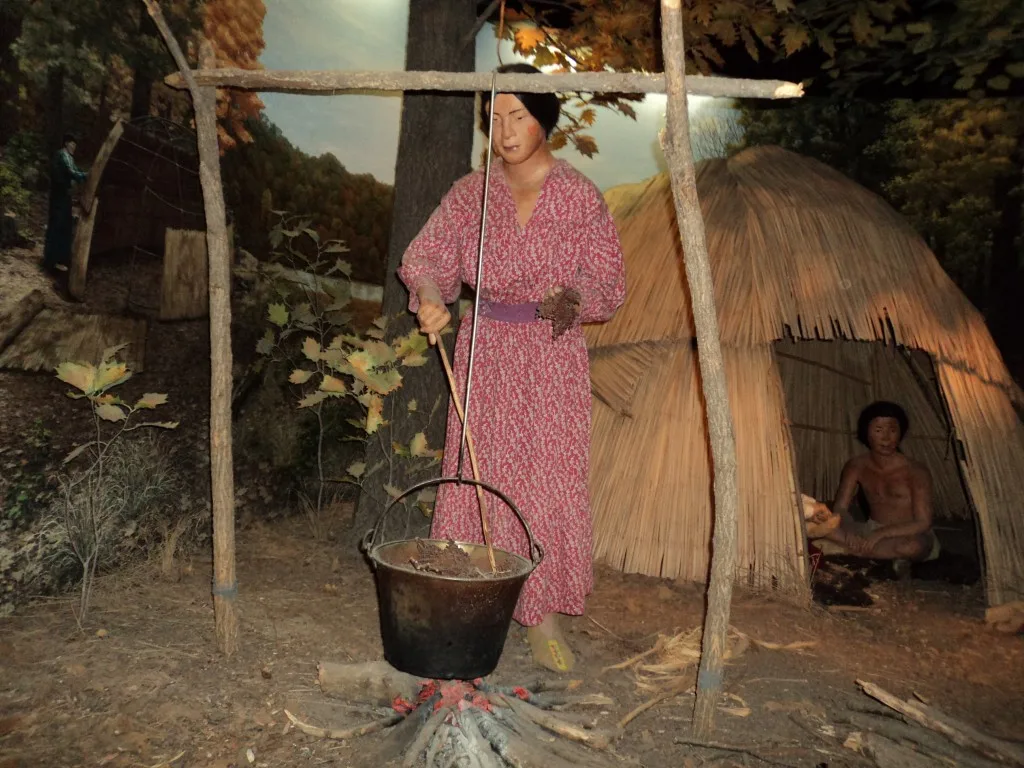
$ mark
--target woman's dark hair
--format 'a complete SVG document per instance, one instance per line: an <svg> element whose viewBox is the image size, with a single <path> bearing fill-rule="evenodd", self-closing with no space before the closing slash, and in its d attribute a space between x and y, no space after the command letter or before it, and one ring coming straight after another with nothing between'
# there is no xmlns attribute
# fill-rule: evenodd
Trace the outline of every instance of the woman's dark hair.
<svg viewBox="0 0 1024 768"><path fill-rule="evenodd" d="M871 422L877 418L892 418L897 421L900 431L900 441L904 438L909 429L909 419L903 408L895 403L887 401L876 401L864 408L858 417L857 437L860 442L866 446L868 445L868 430Z"/></svg>
<svg viewBox="0 0 1024 768"><path fill-rule="evenodd" d="M554 93L524 93L503 91L518 98L529 112L538 122L545 131L545 135L549 137L557 124L562 104ZM500 66L496 71L502 73L543 74L540 70L530 64L522 63L514 63ZM489 121L490 91L482 94L480 110L480 117L482 130L487 133Z"/></svg>

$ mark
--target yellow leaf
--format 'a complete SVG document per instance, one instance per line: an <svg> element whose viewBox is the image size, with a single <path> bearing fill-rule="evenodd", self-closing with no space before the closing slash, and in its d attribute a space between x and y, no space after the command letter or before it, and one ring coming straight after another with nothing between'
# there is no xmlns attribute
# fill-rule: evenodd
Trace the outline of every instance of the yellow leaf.
<svg viewBox="0 0 1024 768"><path fill-rule="evenodd" d="M793 10L794 6L792 0L774 0L774 5L777 13L784 14Z"/></svg>
<svg viewBox="0 0 1024 768"><path fill-rule="evenodd" d="M317 391L301 399L298 404L298 408L308 408L317 405L328 397L328 392Z"/></svg>
<svg viewBox="0 0 1024 768"><path fill-rule="evenodd" d="M543 29L533 26L524 25L517 28L515 32L515 46L517 51L523 53L530 53L536 48L544 43L546 39L546 35Z"/></svg>
<svg viewBox="0 0 1024 768"><path fill-rule="evenodd" d="M403 360L403 364L408 367L419 367L427 363L427 358L421 354L415 354L407 357Z"/></svg>
<svg viewBox="0 0 1024 768"><path fill-rule="evenodd" d="M1003 75L997 75L987 80L987 85L994 90L1004 91L1009 89L1011 82L1007 76Z"/></svg>
<svg viewBox="0 0 1024 768"><path fill-rule="evenodd" d="M556 151L565 147L567 143L566 134L561 131L557 131L550 140L549 144L552 151Z"/></svg>
<svg viewBox="0 0 1024 768"><path fill-rule="evenodd" d="M93 384L93 391L99 392L122 383L132 376L124 363L109 362L101 365L95 377Z"/></svg>
<svg viewBox="0 0 1024 768"><path fill-rule="evenodd" d="M592 126L594 124L596 117L596 111L592 108L588 108L581 111L579 121L588 126Z"/></svg>
<svg viewBox="0 0 1024 768"><path fill-rule="evenodd" d="M344 394L347 390L345 383L341 379L325 374L319 388L322 391L334 394Z"/></svg>
<svg viewBox="0 0 1024 768"><path fill-rule="evenodd" d="M389 345L381 341L372 341L365 344L364 349L372 357L374 366L378 367L397 361L396 351Z"/></svg>
<svg viewBox="0 0 1024 768"><path fill-rule="evenodd" d="M311 337L306 337L303 343L302 352L310 360L314 362L319 361L321 353L320 345L316 340Z"/></svg>
<svg viewBox="0 0 1024 768"><path fill-rule="evenodd" d="M91 392L93 388L93 383L96 371L92 365L83 363L75 363L65 362L57 366L56 373L58 378L68 384L83 392Z"/></svg>
<svg viewBox="0 0 1024 768"><path fill-rule="evenodd" d="M858 43L865 43L870 41L874 27L870 17L866 9L863 5L859 5L854 13L850 17L849 21L854 40Z"/></svg>
<svg viewBox="0 0 1024 768"><path fill-rule="evenodd" d="M277 303L268 305L268 318L270 322L280 327L287 325L289 318L289 312L284 304Z"/></svg>
<svg viewBox="0 0 1024 768"><path fill-rule="evenodd" d="M361 477L365 473L366 467L366 463L361 461L357 461L348 466L346 470L347 475L357 479Z"/></svg>
<svg viewBox="0 0 1024 768"><path fill-rule="evenodd" d="M107 403L96 406L96 415L105 421L116 422L124 420L126 416L125 412L118 406Z"/></svg>
<svg viewBox="0 0 1024 768"><path fill-rule="evenodd" d="M373 434L385 423L382 415L383 409L383 400L380 396L374 395L370 397L365 431L369 434Z"/></svg>
<svg viewBox="0 0 1024 768"><path fill-rule="evenodd" d="M432 454L427 444L427 439L424 432L417 432L410 442L409 447L410 454L415 457L422 457Z"/></svg>
<svg viewBox="0 0 1024 768"><path fill-rule="evenodd" d="M418 408L418 404L416 399L411 399L407 405L407 410L411 413L416 412Z"/></svg>
<svg viewBox="0 0 1024 768"><path fill-rule="evenodd" d="M394 353L399 359L413 353L422 353L428 348L428 338L417 329L413 329L411 332L395 340L394 345Z"/></svg>
<svg viewBox="0 0 1024 768"><path fill-rule="evenodd" d="M289 376L289 382L293 384L305 384L315 372L303 369L294 369Z"/></svg>
<svg viewBox="0 0 1024 768"><path fill-rule="evenodd" d="M351 353L346 359L351 366L356 376L364 376L368 375L374 366L374 362L370 354L365 351L362 350Z"/></svg>
<svg viewBox="0 0 1024 768"><path fill-rule="evenodd" d="M168 399L168 395L161 393L145 393L135 404L135 408L144 408L151 409L166 403Z"/></svg>
<svg viewBox="0 0 1024 768"><path fill-rule="evenodd" d="M787 55L791 55L804 47L808 44L810 37L806 28L794 25L789 25L784 28L782 32L783 42Z"/></svg>

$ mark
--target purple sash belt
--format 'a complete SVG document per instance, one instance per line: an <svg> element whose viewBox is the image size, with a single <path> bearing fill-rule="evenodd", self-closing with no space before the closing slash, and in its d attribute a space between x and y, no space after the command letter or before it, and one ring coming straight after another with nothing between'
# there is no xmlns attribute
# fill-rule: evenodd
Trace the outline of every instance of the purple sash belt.
<svg viewBox="0 0 1024 768"><path fill-rule="evenodd" d="M536 314L539 306L538 302L532 302L513 304L494 302L481 299L480 304L481 315L499 321L513 323L528 323L537 321Z"/></svg>

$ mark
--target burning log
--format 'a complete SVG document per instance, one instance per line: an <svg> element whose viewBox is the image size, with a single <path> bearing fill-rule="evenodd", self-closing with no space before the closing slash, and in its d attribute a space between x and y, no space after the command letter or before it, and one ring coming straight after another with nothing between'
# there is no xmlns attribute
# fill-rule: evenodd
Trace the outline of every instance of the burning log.
<svg viewBox="0 0 1024 768"><path fill-rule="evenodd" d="M554 713L557 707L582 706L606 706L615 703L607 696L571 694L578 683L537 683L533 692L522 687L493 686L479 679L472 681L419 681L419 692L410 699L397 694L391 703L394 715L350 728L322 727L305 723L289 711L285 713L294 728L317 738L348 740L383 730L389 735L377 754L379 764L401 757L402 768L444 768L458 764L482 768L610 768L615 764L609 756L619 730L599 730L591 723ZM324 670L329 670L327 688L336 694L343 688L378 702L385 691L392 687L407 688L409 681L403 678L372 686L368 681L381 664L320 665L321 684L325 679Z"/></svg>

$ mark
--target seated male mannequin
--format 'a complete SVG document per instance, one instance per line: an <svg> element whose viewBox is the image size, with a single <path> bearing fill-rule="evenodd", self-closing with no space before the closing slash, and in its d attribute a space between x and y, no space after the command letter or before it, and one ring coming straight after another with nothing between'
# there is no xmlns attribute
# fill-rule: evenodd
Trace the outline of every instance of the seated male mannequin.
<svg viewBox="0 0 1024 768"><path fill-rule="evenodd" d="M842 519L840 526L826 535L826 539L838 545L849 554L872 559L921 561L935 559L939 554L939 544L931 529L933 516L931 479L926 467L902 454L898 448L910 425L905 411L895 403L878 401L863 409L858 421L858 438L869 450L849 460L844 467L833 509ZM848 511L859 488L863 492L869 507L869 519L863 523L856 522Z"/></svg>

